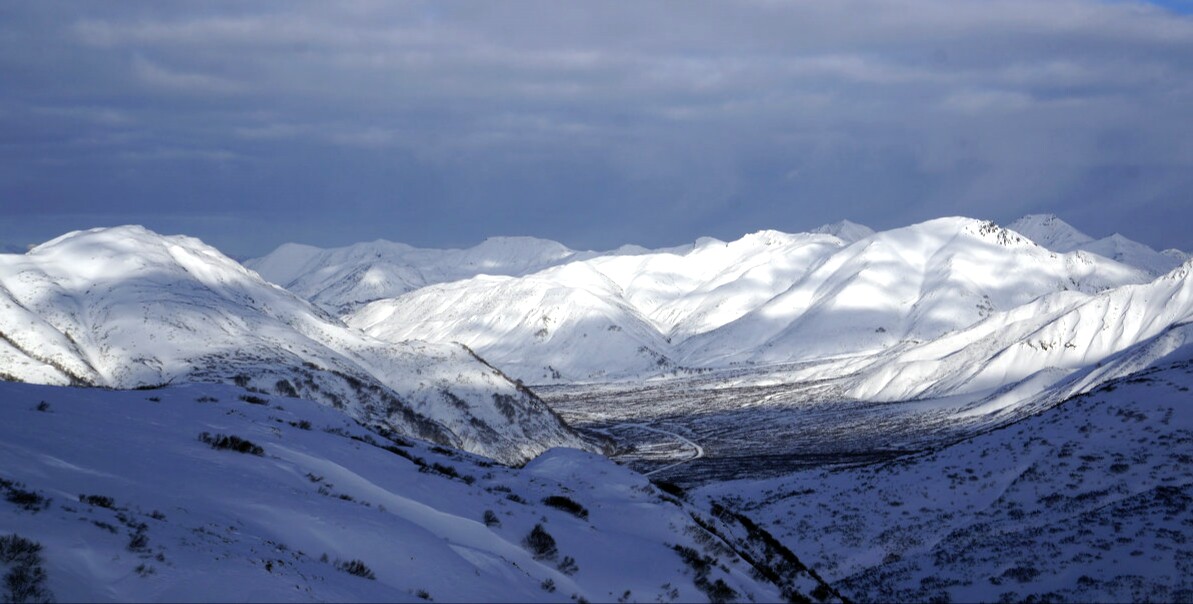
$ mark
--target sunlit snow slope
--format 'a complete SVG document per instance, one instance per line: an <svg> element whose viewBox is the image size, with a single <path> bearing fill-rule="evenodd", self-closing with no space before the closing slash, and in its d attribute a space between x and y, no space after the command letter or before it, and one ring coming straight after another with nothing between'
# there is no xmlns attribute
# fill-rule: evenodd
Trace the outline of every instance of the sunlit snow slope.
<svg viewBox="0 0 1193 604"><path fill-rule="evenodd" d="M762 231L729 243L705 238L686 248L626 255L600 256L516 278L479 277L427 288L369 305L347 317L349 324L390 342L409 338L464 342L515 376L531 382L597 380L753 363L777 363L881 352L898 345L928 340L971 325L994 312L1009 310L1047 294L1069 290L1090 294L1151 279L1148 273L1090 253L1058 254L994 224L965 218L945 218L876 234L854 223L831 225L814 233L796 234Z"/></svg>
<svg viewBox="0 0 1193 604"><path fill-rule="evenodd" d="M333 249L324 249L298 244L285 244L264 257L247 261L245 265L272 282L280 285L333 313L343 314L374 300L389 298L429 285L463 279L478 275L524 275L558 264L593 256L593 252L576 252L556 242L528 237L495 237L469 249L424 249L382 240Z"/></svg>
<svg viewBox="0 0 1193 604"><path fill-rule="evenodd" d="M74 384L124 388L192 381L233 382L270 393L308 397L344 409L360 420L383 423L400 431L517 464L552 446L588 447L534 396L457 344L386 343L361 334L191 237L164 237L136 226L72 232L21 255L0 255L0 375L6 379L49 384Z"/></svg>
<svg viewBox="0 0 1193 604"><path fill-rule="evenodd" d="M1070 393L1079 392L1084 386L1139 370L1160 355L1186 343L1193 318L1193 259L1151 283L1125 286L1091 296L1065 292L1044 297L1009 311L998 313L966 329L952 333L934 341L896 351L861 373L853 382L849 394L858 399L890 401L977 394L1015 384L1026 388L1050 386L1073 372L1086 369L1090 374L1071 386ZM1133 349L1128 360L1111 361L1115 355ZM987 411L995 411L999 392L987 402ZM1022 388L1014 396L1023 397Z"/></svg>

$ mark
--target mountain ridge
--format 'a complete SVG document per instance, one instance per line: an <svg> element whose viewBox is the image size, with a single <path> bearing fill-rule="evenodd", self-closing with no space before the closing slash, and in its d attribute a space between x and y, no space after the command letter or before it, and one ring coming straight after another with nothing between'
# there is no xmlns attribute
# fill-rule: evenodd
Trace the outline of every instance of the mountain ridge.
<svg viewBox="0 0 1193 604"><path fill-rule="evenodd" d="M437 285L367 305L345 317L348 324L391 342L409 338L464 342L520 378L533 382L619 379L744 363L771 363L877 352L906 341L932 339L975 322L991 312L1013 308L1051 292L1075 289L1090 294L1122 285L1150 281L1150 274L1085 251L1061 254L1048 251L1015 232L983 221L954 216L873 234L849 243L829 233L790 234L763 230L729 242L704 237L689 248L582 259L520 277L474 278ZM557 326L547 324L563 314L570 317ZM535 304L549 297L556 301L539 309Z"/></svg>
<svg viewBox="0 0 1193 604"><path fill-rule="evenodd" d="M71 232L20 255L0 255L0 367L7 378L33 382L124 388L152 387L177 381L232 382L278 396L304 395L342 409L364 421L382 423L399 432L466 449L510 463L521 463L553 445L593 448L533 399L456 344L384 343L347 328L335 318L191 237L164 237L141 227L130 226Z"/></svg>
<svg viewBox="0 0 1193 604"><path fill-rule="evenodd" d="M1156 277L1168 272L1190 257L1187 253L1174 249L1170 249L1159 252L1144 244L1132 240L1116 232L1101 239L1096 239L1078 230L1053 214L1032 214L1023 217L1008 225L1009 229L1021 233L1047 249L1062 253L1084 251L1096 254L1146 271Z"/></svg>

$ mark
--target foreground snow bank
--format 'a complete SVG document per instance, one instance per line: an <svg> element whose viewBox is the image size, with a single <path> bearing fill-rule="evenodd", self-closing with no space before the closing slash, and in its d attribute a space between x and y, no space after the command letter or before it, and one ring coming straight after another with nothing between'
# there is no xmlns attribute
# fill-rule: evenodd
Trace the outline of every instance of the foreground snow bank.
<svg viewBox="0 0 1193 604"><path fill-rule="evenodd" d="M784 592L709 530L730 534L731 527L658 490L643 477L591 453L570 449L551 449L522 470L506 468L469 454L368 431L337 411L302 399L267 397L229 386L197 384L127 392L0 383L0 537L13 534L40 544L46 588L61 601L550 601L571 600L702 601L714 596L776 602ZM806 572L783 585L830 598L834 593Z"/></svg>

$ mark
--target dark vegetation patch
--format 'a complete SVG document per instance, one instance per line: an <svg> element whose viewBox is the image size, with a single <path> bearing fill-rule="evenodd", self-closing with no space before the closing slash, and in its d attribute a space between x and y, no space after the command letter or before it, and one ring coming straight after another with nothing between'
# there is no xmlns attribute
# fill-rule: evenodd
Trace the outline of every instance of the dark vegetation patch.
<svg viewBox="0 0 1193 604"><path fill-rule="evenodd" d="M565 496L553 495L542 500L544 504L569 513L581 519L587 519L589 514L588 510L584 506Z"/></svg>
<svg viewBox="0 0 1193 604"><path fill-rule="evenodd" d="M14 534L0 536L0 562L11 566L3 578L2 602L29 602L40 603L54 601L53 595L45 586L47 575L42 565L41 544Z"/></svg>
<svg viewBox="0 0 1193 604"><path fill-rule="evenodd" d="M672 482L664 480L651 480L652 484L660 490L675 497L682 499L686 497L686 491L678 485Z"/></svg>
<svg viewBox="0 0 1193 604"><path fill-rule="evenodd" d="M545 530L541 524L536 524L529 534L524 538L523 543L536 559L552 559L556 557L558 553L556 542L552 536Z"/></svg>
<svg viewBox="0 0 1193 604"><path fill-rule="evenodd" d="M199 435L199 441L209 444L213 449L222 449L231 450L236 452L260 456L264 454L264 449L260 446L248 440L234 435L212 434L204 432Z"/></svg>
<svg viewBox="0 0 1193 604"><path fill-rule="evenodd" d="M36 513L50 506L50 500L39 493L31 490L26 490L25 485L19 482L0 478L0 490L4 491L5 500L27 511Z"/></svg>
<svg viewBox="0 0 1193 604"><path fill-rule="evenodd" d="M375 573L363 562L357 558L346 562L338 559L335 563L335 567L339 570L348 574L372 580L376 579Z"/></svg>
<svg viewBox="0 0 1193 604"><path fill-rule="evenodd" d="M99 495L89 495L79 494L79 502L98 507L110 509L114 509L115 505L113 498Z"/></svg>

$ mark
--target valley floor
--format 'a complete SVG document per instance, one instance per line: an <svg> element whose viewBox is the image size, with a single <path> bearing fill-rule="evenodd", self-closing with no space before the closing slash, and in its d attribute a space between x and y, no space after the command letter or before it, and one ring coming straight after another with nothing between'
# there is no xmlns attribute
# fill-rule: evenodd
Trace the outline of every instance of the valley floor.
<svg viewBox="0 0 1193 604"><path fill-rule="evenodd" d="M974 397L954 401L870 402L845 399L842 394L850 376L847 363L816 363L718 371L701 375L648 381L534 386L534 390L573 427L611 437L618 445L611 457L637 470L687 486L745 478L777 477L801 468L872 463L951 443L974 433L1022 417L1030 408L996 418L964 414L962 407ZM797 379L812 372L836 377L802 381Z"/></svg>

